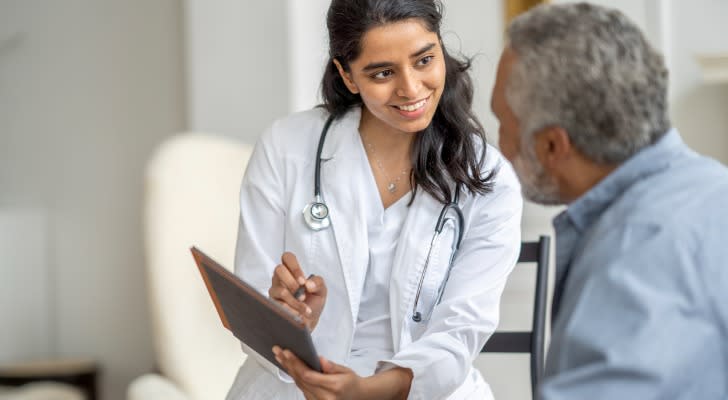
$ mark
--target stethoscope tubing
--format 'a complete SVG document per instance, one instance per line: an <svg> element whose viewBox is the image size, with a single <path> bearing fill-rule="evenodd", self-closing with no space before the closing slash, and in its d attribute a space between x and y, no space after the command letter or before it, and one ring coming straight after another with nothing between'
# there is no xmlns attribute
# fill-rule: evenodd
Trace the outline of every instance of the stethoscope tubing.
<svg viewBox="0 0 728 400"><path fill-rule="evenodd" d="M442 208L435 226L435 232L431 240L416 292L413 308L412 321L417 322L422 322L422 314L417 309L432 251L435 242L441 233L447 220L447 213L451 209L457 214L457 236L454 242L445 277L436 295L439 299L449 276L455 252L459 249L463 234L464 217L458 204L461 187L457 183L452 200ZM323 200L321 193L321 167L322 161L321 157L327 134L335 117L331 114L325 123L322 129L317 147L314 180L314 201L306 205L303 212L304 219L309 228L316 231L328 228L330 224L328 207ZM321 217L316 215L316 210L324 210Z"/></svg>
<svg viewBox="0 0 728 400"><path fill-rule="evenodd" d="M435 233L431 240L416 291L411 317L413 321L418 323L422 321L422 314L417 311L426 273L429 265L432 252L436 240L441 233L447 220L447 213L451 208L457 216L457 237L453 244L452 252L448 264L448 268L442 283L436 295L439 298L449 277L455 252L459 249L463 232L462 228L464 221L464 217L458 204L460 191L459 183L455 188L455 192L452 200L442 208L435 227Z"/></svg>
<svg viewBox="0 0 728 400"><path fill-rule="evenodd" d="M314 188L314 197L317 202L322 202L320 187L321 188L320 176L321 164L321 157L326 137L328 133L330 126L334 119L334 115L331 115L325 123L321 133L317 148L315 169Z"/></svg>

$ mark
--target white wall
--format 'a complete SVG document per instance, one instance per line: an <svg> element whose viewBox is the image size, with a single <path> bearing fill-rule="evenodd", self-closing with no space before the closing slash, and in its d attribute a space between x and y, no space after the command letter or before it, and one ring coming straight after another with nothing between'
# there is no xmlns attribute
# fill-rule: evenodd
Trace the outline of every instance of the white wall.
<svg viewBox="0 0 728 400"><path fill-rule="evenodd" d="M728 165L728 96L728 84L708 84L704 82L695 56L699 54L728 53L728 1L720 0L695 0L691 1L669 0L671 11L668 22L670 27L669 38L671 45L671 106L672 122L680 131L686 142L699 152L715 158Z"/></svg>
<svg viewBox="0 0 728 400"><path fill-rule="evenodd" d="M0 361L36 356L86 356L98 359L102 367L102 391L106 400L122 399L127 383L153 366L152 346L145 299L141 229L142 172L145 162L155 144L183 127L182 26L181 4L174 0L144 1L80 0L1 0L0 5L0 211L9 220L37 221L19 230L10 223L0 224L0 238L23 236L38 243L27 255L41 264L33 274L42 282L48 278L48 329L41 332L48 338L48 350L40 352L17 340L9 347L0 348ZM26 280L28 260L17 256L3 260L3 285L15 282L26 294L36 289ZM18 301L11 307L0 307L0 327L32 310L34 304Z"/></svg>
<svg viewBox="0 0 728 400"><path fill-rule="evenodd" d="M6 207L0 207L0 266L0 335L0 363L23 358L47 356L55 347L54 338L49 332L54 332L55 325L54 316L52 312L54 295L53 277L48 260L48 235L47 217L44 211L30 207Z"/></svg>
<svg viewBox="0 0 728 400"><path fill-rule="evenodd" d="M326 14L330 0L287 0L287 35L289 59L296 61L287 67L290 84L290 92L289 109L293 112L309 109L322 102L320 94L320 85L325 63L328 58L328 35L326 29Z"/></svg>
<svg viewBox="0 0 728 400"><path fill-rule="evenodd" d="M194 131L214 132L240 138L252 144L272 120L289 112L289 52L286 23L287 10L285 1L185 0L186 82L189 93L187 104L187 128Z"/></svg>

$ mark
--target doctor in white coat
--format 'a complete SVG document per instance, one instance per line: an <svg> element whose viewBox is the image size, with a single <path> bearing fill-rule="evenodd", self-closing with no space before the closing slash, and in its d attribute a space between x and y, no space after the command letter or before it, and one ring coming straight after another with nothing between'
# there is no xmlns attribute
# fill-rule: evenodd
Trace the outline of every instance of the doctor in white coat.
<svg viewBox="0 0 728 400"><path fill-rule="evenodd" d="M281 369L246 347L249 356L232 385L227 399L492 399L491 389L471 364L498 324L500 295L519 252L522 202L519 184L509 164L485 140L484 132L471 110L472 85L466 71L470 65L449 55L440 40L441 5L436 0L333 0L327 17L331 57L322 82L323 106L278 120L261 137L247 167L240 195L240 224L236 255L236 273L308 323L316 349L321 356L322 373L310 369L288 349L272 348ZM306 289L299 298L293 293L302 286Z"/></svg>

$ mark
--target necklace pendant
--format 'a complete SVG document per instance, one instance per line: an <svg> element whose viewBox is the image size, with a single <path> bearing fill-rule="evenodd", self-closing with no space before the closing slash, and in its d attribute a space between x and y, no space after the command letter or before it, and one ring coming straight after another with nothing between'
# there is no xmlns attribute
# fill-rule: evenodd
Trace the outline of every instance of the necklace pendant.
<svg viewBox="0 0 728 400"><path fill-rule="evenodd" d="M390 193L394 193L396 191L396 187L395 183L389 183L387 187L387 189Z"/></svg>

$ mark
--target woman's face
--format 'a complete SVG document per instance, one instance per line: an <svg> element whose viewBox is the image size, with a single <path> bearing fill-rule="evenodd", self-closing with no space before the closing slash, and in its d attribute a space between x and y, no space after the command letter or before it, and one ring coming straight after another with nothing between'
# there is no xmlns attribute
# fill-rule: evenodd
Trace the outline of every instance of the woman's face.
<svg viewBox="0 0 728 400"><path fill-rule="evenodd" d="M412 19L375 27L366 32L361 41L361 52L358 58L349 63L349 72L344 71L338 63L339 71L346 85L352 93L359 93L364 103L364 112L369 112L377 121L397 131L412 133L424 130L430 123L436 110L444 88L446 71L444 56L438 35L426 29L424 24L417 20Z"/></svg>

